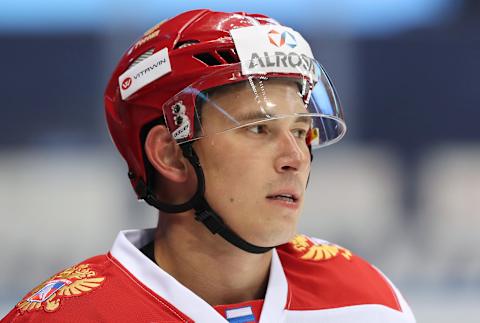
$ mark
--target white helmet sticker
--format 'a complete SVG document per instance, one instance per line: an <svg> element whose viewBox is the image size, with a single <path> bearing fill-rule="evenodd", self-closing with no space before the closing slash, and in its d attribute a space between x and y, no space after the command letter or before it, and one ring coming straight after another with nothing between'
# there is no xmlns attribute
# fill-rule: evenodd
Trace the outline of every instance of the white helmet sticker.
<svg viewBox="0 0 480 323"><path fill-rule="evenodd" d="M190 121L186 113L186 107L183 103L183 101L179 101L172 105L171 109L173 116L176 129L172 133L172 137L177 140L182 139L188 138L190 134Z"/></svg>
<svg viewBox="0 0 480 323"><path fill-rule="evenodd" d="M232 37L240 60L242 65L242 73L245 75L254 74L277 73L299 73L310 76L317 80L320 72L316 66L311 49L308 43L299 33L288 27L273 25L261 25L259 26L252 26L234 29L230 31Z"/></svg>
<svg viewBox="0 0 480 323"><path fill-rule="evenodd" d="M126 99L140 89L161 77L171 71L171 67L167 48L164 48L130 68L121 75L120 75L118 79L122 100Z"/></svg>

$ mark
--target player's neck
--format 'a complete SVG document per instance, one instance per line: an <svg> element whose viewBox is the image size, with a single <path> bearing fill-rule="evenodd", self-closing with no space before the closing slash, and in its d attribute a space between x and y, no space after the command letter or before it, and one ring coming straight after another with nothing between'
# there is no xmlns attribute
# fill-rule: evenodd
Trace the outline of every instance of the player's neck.
<svg viewBox="0 0 480 323"><path fill-rule="evenodd" d="M193 215L183 214L172 215L161 215L155 241L155 258L160 267L211 305L229 304L256 299L264 298L269 276L269 271L272 253L270 252L258 255L245 252L225 241L219 235L213 235L195 221L191 222L187 216L193 219Z"/></svg>

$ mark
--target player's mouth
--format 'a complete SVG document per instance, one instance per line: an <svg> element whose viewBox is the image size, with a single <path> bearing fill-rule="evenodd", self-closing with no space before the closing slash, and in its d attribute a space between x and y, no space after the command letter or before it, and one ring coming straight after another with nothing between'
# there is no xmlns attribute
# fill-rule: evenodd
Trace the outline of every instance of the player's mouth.
<svg viewBox="0 0 480 323"><path fill-rule="evenodd" d="M279 193L276 193L269 195L266 197L269 201L278 205L290 208L298 208L299 204L299 195L295 193L291 192L283 192Z"/></svg>

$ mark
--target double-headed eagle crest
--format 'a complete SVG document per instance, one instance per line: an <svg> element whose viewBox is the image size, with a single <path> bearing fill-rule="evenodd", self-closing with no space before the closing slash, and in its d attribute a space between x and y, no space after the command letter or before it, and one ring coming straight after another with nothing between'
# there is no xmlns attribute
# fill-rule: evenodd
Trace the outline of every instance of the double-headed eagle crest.
<svg viewBox="0 0 480 323"><path fill-rule="evenodd" d="M299 258L306 260L312 260L316 261L327 260L335 257L341 254L345 259L350 260L353 254L348 250L339 246L325 242L318 242L311 239L303 235L297 235L290 243L294 250L302 254Z"/></svg>
<svg viewBox="0 0 480 323"><path fill-rule="evenodd" d="M69 268L58 274L53 276L49 279L32 290L32 292L25 298L16 305L21 313L43 309L48 312L56 311L59 308L61 299L64 297L79 296L90 291L95 288L99 287L105 279L104 277L96 277L96 272L91 270L88 264L81 264Z"/></svg>

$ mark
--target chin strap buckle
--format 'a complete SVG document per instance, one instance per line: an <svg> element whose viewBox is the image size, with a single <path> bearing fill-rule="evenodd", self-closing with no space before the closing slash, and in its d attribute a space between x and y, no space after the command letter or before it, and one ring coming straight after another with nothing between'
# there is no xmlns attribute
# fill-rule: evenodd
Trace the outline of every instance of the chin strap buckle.
<svg viewBox="0 0 480 323"><path fill-rule="evenodd" d="M219 216L212 212L208 210L203 210L201 211L196 211L195 214L195 219L200 222L201 222L209 229L211 233L215 234L222 230L225 226L223 221Z"/></svg>

